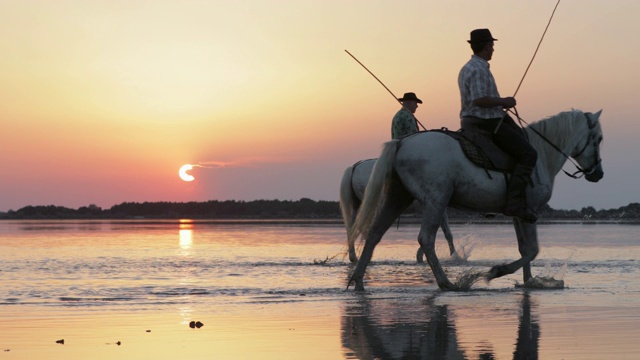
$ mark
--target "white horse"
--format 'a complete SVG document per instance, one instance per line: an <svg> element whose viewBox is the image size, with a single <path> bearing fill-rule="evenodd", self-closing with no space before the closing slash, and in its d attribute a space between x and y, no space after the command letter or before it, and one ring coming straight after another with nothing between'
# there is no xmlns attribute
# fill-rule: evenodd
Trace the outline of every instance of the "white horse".
<svg viewBox="0 0 640 360"><path fill-rule="evenodd" d="M344 173L341 181L340 190L340 208L343 220L348 236L351 233L356 216L364 197L365 189L376 160L377 159L363 160L347 168ZM447 215L445 213L440 225L449 246L450 255L455 255L455 247L453 241L453 236L449 227ZM355 243L348 241L348 250L350 262L354 263L358 260L355 249ZM422 263L424 254L421 247L416 252L416 260Z"/></svg>
<svg viewBox="0 0 640 360"><path fill-rule="evenodd" d="M438 285L441 289L456 290L464 288L449 281L435 253L436 232L448 206L486 212L501 212L505 205L506 179L498 172L488 171L468 161L456 139L440 132L425 132L399 140L393 140L386 143L369 179L366 194L349 238L350 243L362 235L365 242L360 258L350 277L347 287L354 281L356 290L364 290L363 280L366 268L371 259L374 248L400 213L416 199L422 207L423 215L418 240L425 253ZM602 132L599 120L601 111L595 114L575 110L560 113L524 128L531 144L538 152L538 160L531 178L533 185L527 188L528 205L536 211L548 202L551 197L555 177L569 157L576 160L587 181L598 182L603 176L600 152ZM485 276L489 280L513 273L522 267L525 284L531 277L530 262L534 260L539 251L536 224L526 223L517 218L513 218L521 258L507 264L494 266Z"/></svg>

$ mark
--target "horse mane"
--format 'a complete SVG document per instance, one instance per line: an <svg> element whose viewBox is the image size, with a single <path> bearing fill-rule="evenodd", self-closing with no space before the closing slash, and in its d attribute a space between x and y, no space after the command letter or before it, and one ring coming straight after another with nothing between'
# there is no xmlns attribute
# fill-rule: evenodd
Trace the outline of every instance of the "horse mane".
<svg viewBox="0 0 640 360"><path fill-rule="evenodd" d="M556 151L549 146L542 146L548 143L531 129L533 129L542 134L552 143L561 148L565 148L568 142L574 141L571 137L565 134L573 134L576 130L578 126L586 124L584 113L580 110L573 109L569 111L565 111L530 124L526 129L530 144L539 151Z"/></svg>

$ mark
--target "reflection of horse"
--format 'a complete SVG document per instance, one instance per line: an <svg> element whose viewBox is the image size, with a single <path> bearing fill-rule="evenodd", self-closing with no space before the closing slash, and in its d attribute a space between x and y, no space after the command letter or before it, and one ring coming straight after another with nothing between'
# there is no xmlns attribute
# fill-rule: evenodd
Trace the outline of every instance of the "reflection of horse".
<svg viewBox="0 0 640 360"><path fill-rule="evenodd" d="M465 157L458 142L448 135L438 132L426 132L386 143L369 180L366 194L349 238L350 243L362 234L366 242L361 255L348 283L355 282L356 290L364 290L363 277L376 245L394 221L415 199L422 205L422 223L418 239L440 288L455 290L461 287L449 281L435 253L436 232L448 206L487 212L501 212L504 207L507 180L498 172L490 171L474 165ZM594 114L573 110L559 114L532 124L524 129L532 146L538 151L538 160L532 176L533 187L527 189L528 204L535 210L539 209L551 199L554 179L570 155L583 168L587 181L598 182L603 176L600 155L602 133L599 121L600 112ZM525 284L531 277L530 263L539 254L536 225L513 218L521 258L508 264L495 266L486 274L487 280L513 273L522 267Z"/></svg>
<svg viewBox="0 0 640 360"><path fill-rule="evenodd" d="M350 234L359 208L362 202L364 195L366 186L375 163L376 159L369 159L360 161L346 169L341 181L340 192L340 207L343 220L345 226L348 234ZM455 254L455 249L453 241L453 237L449 226L447 217L445 213L440 225L443 231L449 247L450 255ZM354 242L348 242L348 249L350 262L355 263L358 259L355 250ZM416 257L418 262L422 262L423 256L422 248L419 248Z"/></svg>
<svg viewBox="0 0 640 360"><path fill-rule="evenodd" d="M461 359L465 358L459 349L453 319L448 312L447 305L435 305L433 295L425 300L409 307L402 303L403 299L376 299L362 298L360 302L354 304L347 308L341 322L343 347L349 350L352 354L347 353L348 357L352 356L359 359Z"/></svg>
<svg viewBox="0 0 640 360"><path fill-rule="evenodd" d="M513 359L538 359L538 352L540 332L540 327L534 312L533 317L531 310L532 306L529 293L525 293L521 302L521 310L518 329L518 337Z"/></svg>
<svg viewBox="0 0 640 360"><path fill-rule="evenodd" d="M459 343L458 332L462 330L473 331L478 329L460 329L454 320L456 316L450 305L436 305L434 296L428 296L422 301L411 301L411 306L407 306L406 299L385 298L381 299L362 298L346 307L341 321L342 343L348 358L369 359L465 359L469 358L464 349L475 349L479 347L467 342L464 346ZM538 353L540 330L535 310L528 293L524 293L520 306L517 341L513 354L513 359L538 359ZM493 351L480 353L478 358L495 358Z"/></svg>

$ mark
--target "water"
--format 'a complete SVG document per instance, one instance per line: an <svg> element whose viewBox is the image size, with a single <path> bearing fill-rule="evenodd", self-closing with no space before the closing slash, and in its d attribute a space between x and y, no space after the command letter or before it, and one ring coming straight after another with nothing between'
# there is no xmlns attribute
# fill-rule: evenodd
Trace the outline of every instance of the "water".
<svg viewBox="0 0 640 360"><path fill-rule="evenodd" d="M563 289L531 290L515 286L522 283L521 271L489 282L478 281L466 292L442 292L437 287L427 265L415 263L417 226L409 225L391 229L378 246L366 274L364 295L345 290L349 271L344 228L337 224L184 221L0 221L0 348L0 358L103 359L128 358L171 359L186 356L205 356L209 358L405 358L409 357L462 359L561 358L566 359L637 358L640 354L637 338L640 333L640 289L639 272L640 238L635 225L603 224L539 225L538 230L541 251L532 268L533 274L564 281ZM439 233L437 250L450 281L519 257L513 229L508 225L453 225L457 248L466 250L465 260L449 259L446 243ZM203 321L202 329L189 329L190 321ZM54 343L64 338L64 345Z"/></svg>

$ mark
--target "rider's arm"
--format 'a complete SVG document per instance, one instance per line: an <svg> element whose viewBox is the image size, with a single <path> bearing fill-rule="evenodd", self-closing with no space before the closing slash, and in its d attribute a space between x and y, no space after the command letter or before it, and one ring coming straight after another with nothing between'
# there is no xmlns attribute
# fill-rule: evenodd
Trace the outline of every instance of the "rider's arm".
<svg viewBox="0 0 640 360"><path fill-rule="evenodd" d="M485 97L478 98L473 101L473 105L481 107L494 107L499 106L503 108L510 108L516 106L516 101L514 97L505 97L505 98L485 96Z"/></svg>

